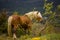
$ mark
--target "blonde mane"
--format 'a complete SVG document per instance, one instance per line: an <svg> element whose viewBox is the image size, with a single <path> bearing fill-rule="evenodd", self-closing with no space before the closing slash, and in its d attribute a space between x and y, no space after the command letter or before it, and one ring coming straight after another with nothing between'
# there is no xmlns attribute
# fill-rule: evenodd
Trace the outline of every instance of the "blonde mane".
<svg viewBox="0 0 60 40"><path fill-rule="evenodd" d="M41 17L42 19L42 16L40 12L36 11L32 11L24 14L26 15L32 20L36 18L37 16ZM37 14L38 12L38 15Z"/></svg>

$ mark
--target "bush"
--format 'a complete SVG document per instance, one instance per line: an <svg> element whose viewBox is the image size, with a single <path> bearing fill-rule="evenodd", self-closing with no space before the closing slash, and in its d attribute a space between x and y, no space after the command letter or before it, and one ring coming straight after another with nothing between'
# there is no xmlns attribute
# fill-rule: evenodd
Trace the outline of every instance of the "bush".
<svg viewBox="0 0 60 40"><path fill-rule="evenodd" d="M3 11L0 12L0 34L6 32L7 32L7 17L8 17L6 13L7 12L3 10Z"/></svg>

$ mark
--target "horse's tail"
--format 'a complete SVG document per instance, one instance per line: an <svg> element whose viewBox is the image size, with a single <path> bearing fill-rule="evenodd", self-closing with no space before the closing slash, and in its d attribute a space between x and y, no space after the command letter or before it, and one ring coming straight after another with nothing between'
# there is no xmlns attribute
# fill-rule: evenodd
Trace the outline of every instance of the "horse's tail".
<svg viewBox="0 0 60 40"><path fill-rule="evenodd" d="M11 15L8 19L8 28L7 29L9 37L10 36L12 36L12 28L11 24L12 20L12 16Z"/></svg>

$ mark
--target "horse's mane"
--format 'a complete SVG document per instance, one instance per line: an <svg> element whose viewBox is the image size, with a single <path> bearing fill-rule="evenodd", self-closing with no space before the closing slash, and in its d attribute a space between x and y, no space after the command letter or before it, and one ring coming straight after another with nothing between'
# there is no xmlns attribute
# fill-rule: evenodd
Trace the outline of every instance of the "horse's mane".
<svg viewBox="0 0 60 40"><path fill-rule="evenodd" d="M35 12L39 12L37 11L31 11L24 14L29 14Z"/></svg>

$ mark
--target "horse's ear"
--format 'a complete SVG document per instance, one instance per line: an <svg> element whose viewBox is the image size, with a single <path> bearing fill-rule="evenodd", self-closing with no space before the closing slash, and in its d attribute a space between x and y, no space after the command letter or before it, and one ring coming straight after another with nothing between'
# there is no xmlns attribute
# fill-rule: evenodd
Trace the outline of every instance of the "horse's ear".
<svg viewBox="0 0 60 40"><path fill-rule="evenodd" d="M37 15L39 13L37 10Z"/></svg>

